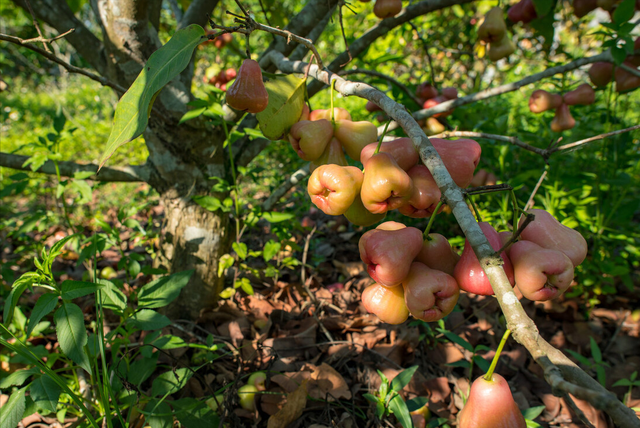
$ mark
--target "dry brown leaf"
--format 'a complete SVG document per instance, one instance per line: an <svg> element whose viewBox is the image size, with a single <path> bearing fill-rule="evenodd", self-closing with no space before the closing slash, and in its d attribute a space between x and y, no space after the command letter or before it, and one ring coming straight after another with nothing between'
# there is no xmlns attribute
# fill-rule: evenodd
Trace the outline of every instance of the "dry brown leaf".
<svg viewBox="0 0 640 428"><path fill-rule="evenodd" d="M352 395L346 382L342 375L326 363L322 363L319 367L315 367L310 377L316 382L309 382L309 394L312 398L323 399L330 401L343 398L346 399L351 399Z"/></svg>
<svg viewBox="0 0 640 428"><path fill-rule="evenodd" d="M438 378L430 379L423 384L428 392L428 399L429 397L428 405L429 409L440 417L448 417L450 414L447 403L450 399L451 391L447 377L440 377Z"/></svg>
<svg viewBox="0 0 640 428"><path fill-rule="evenodd" d="M292 393L287 395L287 400L283 408L269 418L268 423L268 428L283 428L293 422L301 416L307 401L307 381L303 381L299 387Z"/></svg>

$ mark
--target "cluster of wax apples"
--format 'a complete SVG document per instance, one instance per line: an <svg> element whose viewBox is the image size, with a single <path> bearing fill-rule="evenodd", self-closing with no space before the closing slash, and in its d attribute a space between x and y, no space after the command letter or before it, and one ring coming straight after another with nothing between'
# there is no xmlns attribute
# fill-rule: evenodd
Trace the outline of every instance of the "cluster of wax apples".
<svg viewBox="0 0 640 428"><path fill-rule="evenodd" d="M203 81L206 83L211 84L220 89L226 91L227 84L229 82L237 77L237 71L233 68L229 68L225 70L222 70L217 73L209 71L214 69L213 67L208 69L203 78Z"/></svg>
<svg viewBox="0 0 640 428"><path fill-rule="evenodd" d="M616 92L627 92L640 87L640 78L619 67L615 68L615 76L614 73L614 64L606 62L596 62L591 67L589 71L589 76L592 83L597 87L604 87L615 78L616 88ZM625 60L624 64L634 69L640 66L640 55L632 55ZM634 50L640 50L640 36L634 41Z"/></svg>
<svg viewBox="0 0 640 428"><path fill-rule="evenodd" d="M530 97L529 102L529 108L532 113L540 113L551 109L555 109L555 116L551 123L551 129L555 132L561 132L565 130L572 129L576 124L575 120L571 115L569 108L570 105L588 105L595 102L595 92L591 86L585 83L580 85L576 89L562 95L558 94L552 94L543 90L535 90Z"/></svg>
<svg viewBox="0 0 640 428"><path fill-rule="evenodd" d="M258 113L262 111L267 107L269 99L269 95L265 87L262 77L262 72L260 66L255 60L249 59L245 59L242 64L233 83L228 89L226 95L226 103L231 107L237 110L253 113Z"/></svg>
<svg viewBox="0 0 640 428"><path fill-rule="evenodd" d="M438 320L450 313L457 301L460 290L479 295L494 295L493 289L468 241L460 257L454 252L443 235L431 234L423 241L421 232L417 229L393 222L387 222L364 234L359 243L361 259L367 264L368 273L376 283L363 291L362 300L364 307L385 322L395 324L404 322L410 314L417 318L428 322ZM512 286L516 285L524 297L534 301L544 301L558 297L568 289L574 277L574 268L585 259L587 251L587 243L580 233L563 225L547 212L539 209L528 211L536 217L524 230L518 240L500 254L505 272ZM495 252L500 249L511 239L511 232L498 232L488 223L482 222L478 224Z"/></svg>
<svg viewBox="0 0 640 428"><path fill-rule="evenodd" d="M458 98L458 92L456 88L450 87L441 88L443 89L439 92L432 84L425 82L417 86L416 91L416 96L422 104L423 109L429 109L441 103ZM451 109L444 112L438 113L427 119L422 127L423 131L428 135L434 135L442 132L446 129L443 124L439 122L436 118L444 118L452 114L455 109Z"/></svg>
<svg viewBox="0 0 640 428"><path fill-rule="evenodd" d="M480 40L488 45L487 57L492 61L497 61L510 55L515 52L515 45L508 34L505 20L503 16L503 10L499 7L494 7L488 12L478 30L478 36Z"/></svg>

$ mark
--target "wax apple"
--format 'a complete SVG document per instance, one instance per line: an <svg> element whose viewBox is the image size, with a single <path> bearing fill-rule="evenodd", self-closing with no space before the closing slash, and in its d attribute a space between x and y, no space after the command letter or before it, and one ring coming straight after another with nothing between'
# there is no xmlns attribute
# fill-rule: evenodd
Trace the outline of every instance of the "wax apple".
<svg viewBox="0 0 640 428"><path fill-rule="evenodd" d="M352 204L344 214L348 221L358 226L369 226L381 221L386 217L386 213L380 214L374 214L368 211L364 206L359 191Z"/></svg>
<svg viewBox="0 0 640 428"><path fill-rule="evenodd" d="M401 168L406 171L407 171L417 164L419 160L419 154L410 138L401 138L395 140L383 142L380 147L380 152L390 154ZM362 150L359 158L363 165L369 160L375 151L379 143L375 142L365 146Z"/></svg>
<svg viewBox="0 0 640 428"><path fill-rule="evenodd" d="M309 120L310 111L309 106L305 103L304 102L300 118L299 117L298 121Z"/></svg>
<svg viewBox="0 0 640 428"><path fill-rule="evenodd" d="M375 228L378 230L393 231L397 230L404 229L407 227L405 224L399 222L393 221L388 221L383 223L382 223Z"/></svg>
<svg viewBox="0 0 640 428"><path fill-rule="evenodd" d="M377 129L373 123L366 121L361 121L355 122L348 120L336 120L335 124L334 135L340 142L344 148L348 156L355 160L359 160L362 149L367 145L378 140Z"/></svg>
<svg viewBox="0 0 640 428"><path fill-rule="evenodd" d="M571 115L569 108L566 104L562 103L556 110L555 116L550 125L551 129L555 132L563 132L561 131L572 129L576 124L575 120Z"/></svg>
<svg viewBox="0 0 640 428"><path fill-rule="evenodd" d="M506 24L503 15L503 10L499 7L493 7L487 14L483 22L478 29L478 35L479 39L487 43L499 42L507 32Z"/></svg>
<svg viewBox="0 0 640 428"><path fill-rule="evenodd" d="M552 94L546 91L542 90L535 90L531 95L529 101L529 108L531 112L536 113L540 113L552 109L557 109L561 105L563 101L563 97L558 94Z"/></svg>
<svg viewBox="0 0 640 428"><path fill-rule="evenodd" d="M512 244L509 253L509 257L513 265L516 285L525 297L533 301L544 301L558 297L569 288L574 277L574 267L570 259L563 252L543 248L533 242L522 240Z"/></svg>
<svg viewBox="0 0 640 428"><path fill-rule="evenodd" d="M305 120L295 123L291 129L288 138L293 148L302 160L313 161L319 158L325 150L333 134L333 125L327 120L312 121Z"/></svg>
<svg viewBox="0 0 640 428"><path fill-rule="evenodd" d="M465 240L465 247L461 257L454 270L454 276L462 290L472 293L482 295L493 295L494 293L490 283L483 270L478 259L473 250L468 240ZM499 250L502 246L499 236L495 229L488 223L480 221L479 225L494 251ZM513 267L506 253L502 252L500 256L504 262L503 267L506 274L511 284L514 285Z"/></svg>
<svg viewBox="0 0 640 428"><path fill-rule="evenodd" d="M616 68L615 73L616 91L620 93L628 92L640 87L640 77L636 76L621 68ZM638 65L634 65L628 58L623 64L632 68L636 69Z"/></svg>
<svg viewBox="0 0 640 428"><path fill-rule="evenodd" d="M368 274L378 283L385 286L394 286L399 284L407 277L412 262L422 248L422 232L414 227L406 227L401 229L391 230L374 229L363 234L359 242L360 257L367 266Z"/></svg>
<svg viewBox="0 0 640 428"><path fill-rule="evenodd" d="M391 324L400 324L407 320L409 313L405 303L403 286L399 285L394 287L386 287L379 284L373 284L364 290L361 297L363 305L369 313L373 313L384 322Z"/></svg>
<svg viewBox="0 0 640 428"><path fill-rule="evenodd" d="M458 423L458 428L526 428L526 422L513 398L509 385L503 377L494 373L491 380L486 380L482 376L475 380L471 387L467 401L465 405L458 415L457 419Z"/></svg>
<svg viewBox="0 0 640 428"><path fill-rule="evenodd" d="M431 216L441 198L441 193L431 174L426 166L422 165L416 165L407 172L413 183L413 191L411 196L408 200L406 204L398 208L398 211L404 215L415 218L423 218Z"/></svg>
<svg viewBox="0 0 640 428"><path fill-rule="evenodd" d="M317 109L312 111L311 111L309 116L309 120L313 121L325 119L326 120L331 120L330 116L331 112L330 109ZM334 110L334 120L351 120L351 116L349 112L345 109L336 107Z"/></svg>
<svg viewBox="0 0 640 428"><path fill-rule="evenodd" d="M308 182L308 192L313 203L326 214L331 215L340 215L346 212L353 202L362 184L363 174L357 167L349 166L330 165L323 165L315 169L311 175Z"/></svg>
<svg viewBox="0 0 640 428"><path fill-rule="evenodd" d="M342 148L342 146L338 140L332 137L324 151L320 157L309 164L310 168L310 172L313 172L317 167L322 165L333 164L343 166L347 166L348 164Z"/></svg>
<svg viewBox="0 0 640 428"><path fill-rule="evenodd" d="M399 167L397 163L389 153L378 153L370 158L364 166L365 172L361 192L362 201L366 209L375 214L381 214L399 207L403 205L411 197L413 190L413 183L407 173Z"/></svg>
<svg viewBox="0 0 640 428"><path fill-rule="evenodd" d="M534 4L532 0L522 0L511 7L510 7L507 14L510 21L514 23L521 22L525 25L537 17L537 12L536 12Z"/></svg>
<svg viewBox="0 0 640 428"><path fill-rule="evenodd" d="M590 12L594 10L598 7L597 0L574 0L573 3L574 10L574 14L579 18L580 18L586 15Z"/></svg>
<svg viewBox="0 0 640 428"><path fill-rule="evenodd" d="M450 313L457 303L460 291L454 278L444 272L432 269L422 263L414 262L411 266L409 273L402 283L404 288L405 302L410 313L416 318L426 322L433 322L441 319Z"/></svg>
<svg viewBox="0 0 640 428"><path fill-rule="evenodd" d="M442 96L444 96L447 100L451 100L459 98L458 97L458 91L456 88L452 87L447 87L442 89Z"/></svg>
<svg viewBox="0 0 640 428"><path fill-rule="evenodd" d="M423 109L428 109L434 107L439 104L450 100L445 97L441 95L434 98L426 100L423 104ZM439 117L446 117L452 114L452 112L456 109L453 109L443 112L432 115L436 118Z"/></svg>
<svg viewBox="0 0 640 428"><path fill-rule="evenodd" d="M376 0L373 11L378 18L383 19L395 16L402 10L402 4L401 0Z"/></svg>
<svg viewBox="0 0 640 428"><path fill-rule="evenodd" d="M367 111L371 113L376 111L380 111L383 109L371 101L367 101L365 108Z"/></svg>
<svg viewBox="0 0 640 428"><path fill-rule="evenodd" d="M579 232L561 224L558 220L545 210L539 209L532 209L526 212L535 215L535 220L529 223L521 234L521 239L533 242L544 248L549 249L557 250L567 255L572 262L574 266L578 266L586 257L588 248L586 240Z"/></svg>
<svg viewBox="0 0 640 428"><path fill-rule="evenodd" d="M268 105L269 96L262 79L262 72L257 62L250 59L245 59L242 64L237 74L235 81L228 89L226 95L226 101L228 105L235 109L252 113L257 113L263 111Z"/></svg>
<svg viewBox="0 0 640 428"><path fill-rule="evenodd" d="M445 131L445 126L438 121L435 117L430 117L426 119L425 126L421 127L427 136L436 135L441 133Z"/></svg>
<svg viewBox="0 0 640 428"><path fill-rule="evenodd" d="M506 31L503 38L496 42L489 44L489 48L487 54L489 59L494 62L507 57L515 52L516 47Z"/></svg>
<svg viewBox="0 0 640 428"><path fill-rule="evenodd" d="M435 233L430 233L429 238L424 240L420 251L415 260L422 263L432 269L435 269L446 273L453 276L455 267L460 258L460 257L452 248L448 241L443 235Z"/></svg>
<svg viewBox="0 0 640 428"><path fill-rule="evenodd" d="M595 92L590 85L585 83L580 85L574 90L567 93L563 95L563 100L565 104L570 105L587 105L595 103Z"/></svg>
<svg viewBox="0 0 640 428"><path fill-rule="evenodd" d="M451 140L447 140L436 138L431 138L430 141L440 156L455 183L462 188L467 187L473 178L474 171L480 160L481 152L481 147L475 140L467 139Z"/></svg>
<svg viewBox="0 0 640 428"><path fill-rule="evenodd" d="M437 89L429 83L425 82L417 86L416 95L419 99L426 100L437 97L438 93Z"/></svg>

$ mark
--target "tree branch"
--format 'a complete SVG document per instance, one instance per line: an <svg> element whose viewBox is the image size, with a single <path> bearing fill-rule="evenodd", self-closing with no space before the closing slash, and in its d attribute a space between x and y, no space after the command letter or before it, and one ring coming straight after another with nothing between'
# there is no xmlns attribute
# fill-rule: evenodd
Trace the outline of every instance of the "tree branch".
<svg viewBox="0 0 640 428"><path fill-rule="evenodd" d="M392 118L401 125L403 129L419 150L421 160L428 167L466 237L472 246L495 292L496 297L507 320L508 327L514 334L514 338L524 345L536 360L542 365L546 362L552 376L551 380L561 388L566 386L558 380L566 380L575 383L572 387L596 391L597 399L592 404L605 410L619 427L640 427L640 422L633 411L617 400L613 394L607 391L596 381L585 373L563 354L541 338L535 324L527 315L517 298L502 267L502 261L493 250L465 202L463 192L453 181L437 152L413 117L409 114L403 106L395 102L383 93L370 86L360 82L349 82L330 72L301 62L290 62L279 52L270 52L271 61L281 70L288 73L301 73L308 69L309 75L328 85L334 79L336 90L347 96L355 95L376 103Z"/></svg>
<svg viewBox="0 0 640 428"><path fill-rule="evenodd" d="M635 130L640 129L640 125L636 125L631 127L598 135L585 139L570 143L560 146L548 151L548 152L553 153L557 151L570 149L590 142L603 139L612 136L628 132Z"/></svg>
<svg viewBox="0 0 640 428"><path fill-rule="evenodd" d="M382 78L395 85L404 92L418 105L422 105L419 100L410 89L393 77L389 76L377 71L357 68L356 69L342 70L337 74L342 76L354 74L364 74Z"/></svg>
<svg viewBox="0 0 640 428"><path fill-rule="evenodd" d="M517 138L513 137L470 131L446 131L439 134L430 136L433 138L465 137L483 138L491 139L510 143L539 155L546 159L550 154L548 150L535 147L523 142Z"/></svg>
<svg viewBox="0 0 640 428"><path fill-rule="evenodd" d="M178 24L178 29L184 28L191 24L197 24L203 27L207 24L207 17L212 14L213 11L218 4L220 0L193 0Z"/></svg>
<svg viewBox="0 0 640 428"><path fill-rule="evenodd" d="M291 188L299 183L306 177L309 175L309 163L306 163L303 167L294 172L290 177L271 193L269 197L262 203L262 209L265 211L270 211L275 205Z"/></svg>
<svg viewBox="0 0 640 428"><path fill-rule="evenodd" d="M638 68L633 68L624 63L617 66L624 70L637 77L640 77L640 70L636 69Z"/></svg>
<svg viewBox="0 0 640 428"><path fill-rule="evenodd" d="M131 165L123 167L103 167L98 174L89 178L96 181L111 182L148 182L152 171L145 165ZM69 161L60 161L58 164L61 176L69 177L73 177L76 172L95 172L99 169L97 164L80 164ZM33 171L29 166L22 166L31 156L17 155L0 152L0 167L5 167L25 171ZM47 161L38 169L34 172L42 173L52 175L56 174L55 165L53 161Z"/></svg>

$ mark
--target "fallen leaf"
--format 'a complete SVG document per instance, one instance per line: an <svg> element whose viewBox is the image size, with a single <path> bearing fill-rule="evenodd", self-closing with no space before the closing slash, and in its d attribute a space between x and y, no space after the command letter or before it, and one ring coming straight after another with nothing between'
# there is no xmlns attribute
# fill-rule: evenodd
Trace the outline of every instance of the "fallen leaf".
<svg viewBox="0 0 640 428"><path fill-rule="evenodd" d="M287 400L284 406L275 414L270 417L268 421L268 428L281 428L285 427L300 417L306 405L307 399L307 381L303 381L299 387L292 393L287 395Z"/></svg>
<svg viewBox="0 0 640 428"><path fill-rule="evenodd" d="M310 377L316 382L309 382L309 394L312 398L325 399L330 402L335 400L344 398L348 400L352 398L352 395L346 382L340 373L326 363L322 363L320 366L315 368Z"/></svg>

